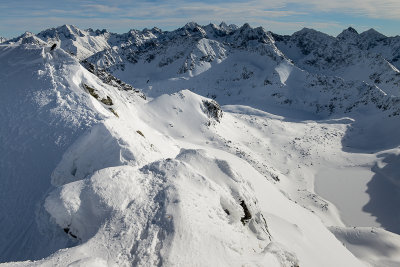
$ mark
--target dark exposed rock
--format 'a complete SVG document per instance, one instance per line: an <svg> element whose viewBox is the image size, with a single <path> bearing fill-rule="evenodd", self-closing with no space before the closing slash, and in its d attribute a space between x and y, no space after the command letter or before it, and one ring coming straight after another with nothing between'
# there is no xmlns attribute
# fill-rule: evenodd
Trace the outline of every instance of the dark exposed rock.
<svg viewBox="0 0 400 267"><path fill-rule="evenodd" d="M244 215L245 216L241 217L241 221L244 226L252 217L252 216L244 200L241 200L240 205L243 209Z"/></svg>
<svg viewBox="0 0 400 267"><path fill-rule="evenodd" d="M209 117L217 121L218 122L220 122L221 117L222 119L223 114L222 110L219 104L214 100L203 100L204 110L205 112L208 116Z"/></svg>
<svg viewBox="0 0 400 267"><path fill-rule="evenodd" d="M91 63L84 59L81 63L87 70L97 76L103 82L114 87L116 87L120 90L128 91L132 90L136 93L141 97L145 99L146 99L145 95L139 90L126 83L115 77L102 68L100 68Z"/></svg>

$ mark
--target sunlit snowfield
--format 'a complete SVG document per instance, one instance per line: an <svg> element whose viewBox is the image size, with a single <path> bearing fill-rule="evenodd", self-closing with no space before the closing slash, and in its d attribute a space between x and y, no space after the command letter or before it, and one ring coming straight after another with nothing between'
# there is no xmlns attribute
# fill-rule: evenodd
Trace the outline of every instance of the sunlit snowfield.
<svg viewBox="0 0 400 267"><path fill-rule="evenodd" d="M28 33L0 45L0 104L2 108L0 134L1 153L0 206L3 216L0 220L0 261L12 266L67 266L177 266L396 266L400 264L399 157L400 71L396 68L400 37L387 38L372 30L359 34L350 28L335 38L307 28L290 36L280 36L246 24L241 27L226 24L201 26L191 23L175 31L166 32L156 29L115 34L104 31L86 31L67 25L44 31L36 35Z"/></svg>

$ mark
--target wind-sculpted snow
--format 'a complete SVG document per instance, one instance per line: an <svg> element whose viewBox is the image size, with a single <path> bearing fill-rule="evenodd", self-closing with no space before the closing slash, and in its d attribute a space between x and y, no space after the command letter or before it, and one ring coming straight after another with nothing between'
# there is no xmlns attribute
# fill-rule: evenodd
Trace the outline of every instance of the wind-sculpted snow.
<svg viewBox="0 0 400 267"><path fill-rule="evenodd" d="M49 52L44 48L20 45L22 46L0 46L0 58L2 69L0 76L1 84L0 89L0 101L2 107L0 137L2 150L0 162L1 166L0 193L2 211L0 253L1 261L34 258L39 258L65 245L65 240L58 241L47 234L42 235L36 222L37 205L50 186L49 176L61 158L62 154L84 130L89 128L103 117L91 103L90 97L81 89L71 81L74 77L78 81L85 76L84 70L77 62L62 51Z"/></svg>

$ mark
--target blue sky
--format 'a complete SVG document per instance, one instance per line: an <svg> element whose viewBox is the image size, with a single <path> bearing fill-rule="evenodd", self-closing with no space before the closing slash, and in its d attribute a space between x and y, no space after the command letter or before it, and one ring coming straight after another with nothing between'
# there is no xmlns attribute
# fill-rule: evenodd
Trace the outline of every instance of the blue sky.
<svg viewBox="0 0 400 267"><path fill-rule="evenodd" d="M171 30L182 26L188 22L193 21L203 24L224 22L240 25L247 22L252 26L262 26L266 29L280 34L290 34L305 27L313 28L335 36L350 25L361 32L372 27L388 36L400 35L400 0L256 0L247 1L215 0L195 1L171 0L167 1L163 0L102 0L98 1L86 0L66 0L62 1L54 0L0 0L0 35L8 38L19 35L27 30L36 33L47 28L59 26L65 24L73 24L80 28L107 29L114 32L126 32L130 29L137 29L150 28L156 26L164 30Z"/></svg>

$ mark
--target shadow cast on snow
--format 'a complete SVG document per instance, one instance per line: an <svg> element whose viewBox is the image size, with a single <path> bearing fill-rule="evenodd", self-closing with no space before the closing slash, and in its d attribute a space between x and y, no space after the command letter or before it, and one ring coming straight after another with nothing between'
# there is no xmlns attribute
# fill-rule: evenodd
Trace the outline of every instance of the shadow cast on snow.
<svg viewBox="0 0 400 267"><path fill-rule="evenodd" d="M363 207L363 211L367 212L376 217L376 221L380 223L385 229L394 233L400 234L400 211L399 207L400 201L400 155L390 154L385 153L378 156L383 158L382 162L386 164L384 167L379 167L377 163L372 169L375 174L367 185L367 193L369 194L370 198L369 202Z"/></svg>

